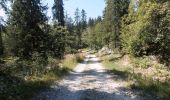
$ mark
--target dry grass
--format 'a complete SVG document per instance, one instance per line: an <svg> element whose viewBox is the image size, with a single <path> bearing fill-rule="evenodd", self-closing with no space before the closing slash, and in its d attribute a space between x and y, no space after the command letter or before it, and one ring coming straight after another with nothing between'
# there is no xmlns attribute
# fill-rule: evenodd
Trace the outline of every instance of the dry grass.
<svg viewBox="0 0 170 100"><path fill-rule="evenodd" d="M117 59L114 58L117 58L113 55L108 55L110 56L104 56L100 59L102 59L102 63L109 71L110 72L115 74L119 76L124 80L126 80L127 83L126 84L127 88L135 89L139 89L144 91L144 93L150 93L158 96L162 99L166 99L169 100L170 92L170 80L169 78L170 74L168 70L163 68L164 67L160 67L150 66L152 65L150 64L159 66L161 65L157 63L153 63L153 62L146 59L142 60L143 59L137 60L135 60L140 62L134 62L127 56L127 55L121 58ZM136 67L137 65L136 63L139 63L139 65L140 66ZM133 63L135 63L135 67ZM115 60L112 60L113 59Z"/></svg>
<svg viewBox="0 0 170 100"><path fill-rule="evenodd" d="M85 56L83 53L80 53L76 54L72 54L66 55L64 60L62 62L62 66L67 68L71 69L71 70L75 68L77 64L83 61Z"/></svg>
<svg viewBox="0 0 170 100"><path fill-rule="evenodd" d="M0 70L0 88L4 90L0 91L0 98L4 100L8 99L11 100L26 100L35 95L44 89L48 88L56 81L62 79L62 77L66 75L68 72L76 67L77 63L78 63L84 59L84 54L79 53L79 54L70 55L66 55L64 59L62 61L57 59L51 58L48 59L48 65L44 67L45 72L42 73L44 74L34 75L28 75L20 77L18 73L22 73L23 71L22 69L18 70L11 69L12 67L11 66L15 65L15 59L10 57L5 59L7 65L4 70L2 69ZM2 72L5 74L2 74L1 72ZM15 69L18 68L17 66ZM6 74L4 72L8 73ZM6 70L8 71L4 71L5 70Z"/></svg>

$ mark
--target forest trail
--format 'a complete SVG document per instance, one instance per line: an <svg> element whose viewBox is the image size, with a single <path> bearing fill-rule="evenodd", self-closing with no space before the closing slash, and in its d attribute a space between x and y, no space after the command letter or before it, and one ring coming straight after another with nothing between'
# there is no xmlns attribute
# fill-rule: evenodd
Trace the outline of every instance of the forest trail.
<svg viewBox="0 0 170 100"><path fill-rule="evenodd" d="M139 93L136 91L129 90L125 88L123 80L119 79L119 76L111 74L108 74L102 66L99 59L94 55L88 55L84 61L85 62L81 63L78 65L77 66L73 72L69 72L71 73L61 81L52 86L51 89L41 93L40 94L37 98L41 100L145 100L145 98L138 95Z"/></svg>

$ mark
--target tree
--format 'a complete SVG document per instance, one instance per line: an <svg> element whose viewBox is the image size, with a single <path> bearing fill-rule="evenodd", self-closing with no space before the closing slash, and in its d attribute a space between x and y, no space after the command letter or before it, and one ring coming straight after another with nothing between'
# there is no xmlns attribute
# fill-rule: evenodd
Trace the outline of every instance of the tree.
<svg viewBox="0 0 170 100"><path fill-rule="evenodd" d="M91 27L95 25L95 20L93 18L89 18L88 23L88 27Z"/></svg>
<svg viewBox="0 0 170 100"><path fill-rule="evenodd" d="M8 11L8 8L6 4L7 1L11 1L9 0L1 0L0 3L0 8L5 9L3 10Z"/></svg>
<svg viewBox="0 0 170 100"><path fill-rule="evenodd" d="M75 53L77 50L76 51L77 47L77 33L76 35L74 28L75 30L74 22L72 18L70 17L66 17L65 21L66 19L66 27L68 31L67 35L66 36L66 53Z"/></svg>
<svg viewBox="0 0 170 100"><path fill-rule="evenodd" d="M124 15L128 13L129 1L130 0L106 0L106 5L107 5L105 9L104 16L104 22L106 34L109 33L107 34L112 34L110 33L114 34L111 36L113 36L110 41L114 41L111 44L112 46L114 42L114 46L116 49L119 45L120 47L120 38L119 40L120 31L121 19Z"/></svg>
<svg viewBox="0 0 170 100"><path fill-rule="evenodd" d="M81 40L82 33L81 32L81 19L80 10L77 8L75 12L75 31L77 35L78 40L77 43L78 41L77 45L78 43L78 48L82 47L81 46L82 41Z"/></svg>
<svg viewBox="0 0 170 100"><path fill-rule="evenodd" d="M42 12L47 8L41 5L41 0L15 0L12 6L12 11L10 15L11 15L9 21L8 33L12 42L11 47L11 52L16 55L23 58L27 59L32 58L33 54L36 52L45 58L46 54L47 44L46 46L48 35L41 29L43 29L47 20L47 16Z"/></svg>
<svg viewBox="0 0 170 100"><path fill-rule="evenodd" d="M98 16L96 20L96 24L101 22L102 20L101 16Z"/></svg>
<svg viewBox="0 0 170 100"><path fill-rule="evenodd" d="M54 4L52 8L53 16L53 18L56 22L57 20L58 25L60 26L64 26L65 24L64 17L64 13L63 0L54 0Z"/></svg>
<svg viewBox="0 0 170 100"><path fill-rule="evenodd" d="M2 16L0 16L0 55L2 55L4 51L4 49L2 37L2 32L4 31L4 27L2 23L5 21L3 20ZM8 0L1 0L0 3L0 10L1 8L7 12L8 10L6 3Z"/></svg>
<svg viewBox="0 0 170 100"><path fill-rule="evenodd" d="M84 9L82 9L81 14L81 23L82 31L86 29L87 25L87 18L86 13Z"/></svg>
<svg viewBox="0 0 170 100"><path fill-rule="evenodd" d="M65 39L66 33L65 22L64 9L63 4L63 0L54 0L54 6L52 7L53 19L53 20L57 22L57 25L55 22L54 25L52 33L53 39L52 46L52 50L54 57L61 58L59 59L63 58L65 50L65 41L66 43Z"/></svg>
<svg viewBox="0 0 170 100"><path fill-rule="evenodd" d="M123 42L123 49L128 53L129 53L134 56L154 55L161 59L159 60L164 60L167 62L169 62L170 61L169 57L170 57L169 53L170 49L170 31L168 28L170 25L170 7L164 3L157 2L150 0L147 1L143 0L144 1L140 1L140 4L137 10L137 12L132 14L130 13L124 18L123 19L123 24L121 33L122 33L121 37Z"/></svg>
<svg viewBox="0 0 170 100"><path fill-rule="evenodd" d="M2 38L2 32L4 32L5 28L1 23L0 25L0 54L1 56L4 52L4 48Z"/></svg>
<svg viewBox="0 0 170 100"><path fill-rule="evenodd" d="M56 27L55 25L52 30L51 36L53 36L51 38L52 40L51 44L52 48L52 56L57 58L62 59L64 56L66 42L66 38L67 30L65 27L59 26Z"/></svg>
<svg viewBox="0 0 170 100"><path fill-rule="evenodd" d="M80 16L80 12L79 8L76 8L75 13L75 25L78 27L80 24L81 17Z"/></svg>

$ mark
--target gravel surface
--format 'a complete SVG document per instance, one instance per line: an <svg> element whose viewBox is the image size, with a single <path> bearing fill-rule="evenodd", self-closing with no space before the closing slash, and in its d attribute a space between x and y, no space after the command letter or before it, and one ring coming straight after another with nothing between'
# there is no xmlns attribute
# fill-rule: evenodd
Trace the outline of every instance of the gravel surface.
<svg viewBox="0 0 170 100"><path fill-rule="evenodd" d="M81 100L149 100L145 98L138 95L140 92L129 90L125 88L123 84L123 80L119 80L119 77L115 75L108 74L102 66L98 58L97 59L95 55L88 55L84 61L85 62L81 63L78 65L77 66L73 72L69 72L71 73L61 81L55 84L58 84L50 87L52 88L39 94L41 95L37 96L35 100Z"/></svg>

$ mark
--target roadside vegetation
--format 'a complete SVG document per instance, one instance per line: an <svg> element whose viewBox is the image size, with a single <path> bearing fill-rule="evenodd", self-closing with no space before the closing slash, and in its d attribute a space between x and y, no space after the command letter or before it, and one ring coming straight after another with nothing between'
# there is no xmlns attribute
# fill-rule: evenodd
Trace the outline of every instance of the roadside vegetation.
<svg viewBox="0 0 170 100"><path fill-rule="evenodd" d="M103 64L111 72L120 76L125 80L130 81L128 87L134 89L139 89L144 90L144 93L150 93L159 97L160 97L160 100L169 99L170 87L170 53L170 28L169 30L170 22L170 4L169 0L164 0L160 1L156 0L106 0L106 6L103 14L103 18L99 17L93 20L94 23L89 27L85 33L84 38L87 42L90 47L100 52L97 55L100 57Z"/></svg>
<svg viewBox="0 0 170 100"><path fill-rule="evenodd" d="M0 18L0 99L28 99L33 94L51 85L55 81L62 78L66 73L74 68L78 62L82 61L84 57L84 54L78 50L85 48L89 48L93 50L99 51L98 57L99 55L103 64L112 72L129 81L128 87L134 89L140 89L158 96L163 99L169 99L170 93L170 37L170 0L105 0L106 6L103 12L103 15L96 18L89 18L88 23L87 20L86 12L83 8L81 11L78 7L75 11L74 19L64 12L63 0L55 0L52 9L53 16L51 24L47 13L48 5L42 5L42 0L0 0L0 8L6 12L7 20L4 21L3 18Z"/></svg>
<svg viewBox="0 0 170 100"><path fill-rule="evenodd" d="M119 76L122 81L126 81L124 85L128 87L126 88L137 90L141 90L143 91L141 95L151 94L151 95L156 97L159 99L164 100L168 100L170 97L169 98L170 92L170 74L168 69L163 65L159 63L150 57L140 58L138 58L130 57L130 55L126 55L122 56L121 54L117 54L113 53L115 54L104 55L106 56L100 56L103 65L108 71L108 73L112 73Z"/></svg>
<svg viewBox="0 0 170 100"><path fill-rule="evenodd" d="M13 60L13 58L6 58L6 62L3 65L4 70L2 69L1 68L0 78L1 82L0 83L0 89L4 91L0 91L0 97L1 99L18 100L26 100L34 95L36 95L41 91L50 87L56 81L58 81L64 77L68 72L73 70L80 61L84 58L84 54L80 53L76 53L78 54L66 55L63 60L59 60L51 58L49 58L48 64L44 73L35 74L35 72L30 72L32 70L33 71L34 71L31 66L28 63L22 62L23 65L29 67L26 69L23 69L20 62L19 64L18 62ZM32 74L28 74L29 72ZM33 66L36 67L37 65Z"/></svg>
<svg viewBox="0 0 170 100"><path fill-rule="evenodd" d="M74 20L64 12L63 0L55 0L52 9L52 15L53 13L52 23L49 22L50 20L46 13L48 8L47 5L45 7L42 3L42 0L14 0L16 1L8 0L0 0L0 9L4 10L6 14L8 20L3 20L3 18L0 18L0 80L0 99L5 100L24 100L29 99L43 89L45 89L52 85L54 82L60 80L80 62L84 59L84 54L79 50L84 47L86 47L86 45L82 43L82 38L81 40L82 33L87 27L86 11L84 9L80 10L77 8L75 12L75 18Z"/></svg>

